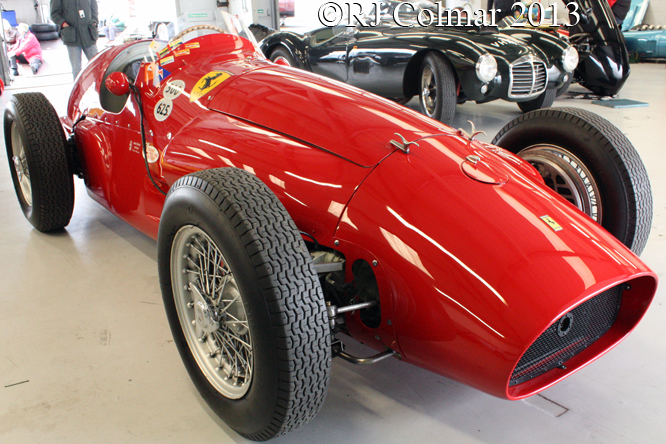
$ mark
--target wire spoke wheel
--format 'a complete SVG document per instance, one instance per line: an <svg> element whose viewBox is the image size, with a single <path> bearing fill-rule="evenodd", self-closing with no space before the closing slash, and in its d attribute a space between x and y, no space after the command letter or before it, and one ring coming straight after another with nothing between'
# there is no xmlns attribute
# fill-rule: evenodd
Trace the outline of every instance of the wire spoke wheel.
<svg viewBox="0 0 666 444"><path fill-rule="evenodd" d="M231 399L239 399L245 395L252 381L253 367L253 354L252 341L242 296L237 285L233 274L219 248L204 231L193 225L182 226L175 236L171 256L171 272L174 283L174 297L177 311L188 344L197 362L211 385L222 394Z"/></svg>
<svg viewBox="0 0 666 444"><path fill-rule="evenodd" d="M11 175L18 202L25 217L37 230L44 232L59 230L67 226L71 218L74 204L74 188L71 159L75 148L67 145L62 125L54 108L42 93L19 93L12 96L4 109L3 124L7 157Z"/></svg>
<svg viewBox="0 0 666 444"><path fill-rule="evenodd" d="M592 175L581 160L567 150L558 146L545 144L531 146L519 152L518 155L530 163L537 169L547 185L563 197L600 224L602 223L602 211L599 188Z"/></svg>
<svg viewBox="0 0 666 444"><path fill-rule="evenodd" d="M529 112L508 123L497 134L492 142L518 155L535 167L549 187L601 225L637 255L643 251L650 233L653 208L652 191L645 167L637 151L620 130L602 117L588 111L576 108L547 108Z"/></svg>
<svg viewBox="0 0 666 444"><path fill-rule="evenodd" d="M32 206L32 188L28 165L23 141L18 130L16 123L14 121L11 128L11 137L13 156L12 158L14 167L19 182L22 195L27 205Z"/></svg>

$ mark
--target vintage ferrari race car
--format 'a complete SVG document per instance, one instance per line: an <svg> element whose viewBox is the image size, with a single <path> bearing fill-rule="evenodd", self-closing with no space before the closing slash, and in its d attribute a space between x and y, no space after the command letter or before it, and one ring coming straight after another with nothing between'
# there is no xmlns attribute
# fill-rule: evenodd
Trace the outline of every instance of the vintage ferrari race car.
<svg viewBox="0 0 666 444"><path fill-rule="evenodd" d="M515 102L525 112L552 105L559 87L571 80L571 74L578 64L578 52L559 36L526 29L519 38L500 33L496 27L482 27L470 25L472 17L465 16L459 20L443 21L448 26L419 26L415 14L404 14L410 10L403 2L382 2L385 9L377 18L383 18L378 26L372 26L375 14L371 11L367 22L353 26L324 27L301 35L291 32L280 32L270 35L261 42L262 51L271 60L317 73L364 89L384 97L404 102L417 95L420 99L421 111L427 116L449 124L455 114L456 104L471 100L482 103L500 99ZM435 2L413 2L415 12L428 7L437 12ZM397 20L405 26L400 26L394 22L394 9L398 16Z"/></svg>
<svg viewBox="0 0 666 444"><path fill-rule="evenodd" d="M74 205L73 176L83 177L89 195L120 218L157 240L159 276L168 321L183 361L201 395L229 426L250 439L265 440L302 426L322 408L329 383L333 356L363 365L393 356L505 399L521 399L547 388L606 353L633 329L645 313L656 291L657 277L637 256L647 242L652 212L651 190L643 164L629 141L606 120L578 109L545 109L522 115L499 132L493 145L477 141L478 132L455 129L365 91L307 72L267 61L245 29L232 17L204 11L181 18L170 42L140 41L106 49L82 72L75 83L65 116L59 118L43 94L15 94L4 113L5 139L18 201L30 223L40 231L60 230L69 223ZM351 356L341 341L349 335L378 352L370 357Z"/></svg>

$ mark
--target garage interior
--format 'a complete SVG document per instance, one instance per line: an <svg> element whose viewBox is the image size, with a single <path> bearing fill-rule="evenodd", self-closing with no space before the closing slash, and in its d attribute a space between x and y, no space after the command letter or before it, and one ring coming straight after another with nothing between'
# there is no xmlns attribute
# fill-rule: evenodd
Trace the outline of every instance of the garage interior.
<svg viewBox="0 0 666 444"><path fill-rule="evenodd" d="M3 154L0 159L0 268L5 272L0 317L0 442L7 444L33 442L64 443L169 443L198 442L237 443L249 442L229 428L202 400L181 362L166 319L158 281L156 241L129 226L88 197L82 180L76 180L76 202L71 222L64 231L46 235L30 227L16 201L7 159ZM666 287L662 282L646 316L630 336L602 358L545 391L521 401L505 401L393 358L368 366L356 366L335 358L326 403L313 421L292 433L272 440L276 443L361 443L365 442L480 443L659 443L666 435L666 373L662 364L666 361ZM650 106L617 109L596 105L582 95L588 91L577 85L555 101L554 107L577 107L597 113L617 126L635 146L648 171L654 199L654 215L649 239L641 258L662 280L666 274L666 164L663 147L666 140L666 68L662 62L632 64L630 76L618 97L643 102ZM42 75L31 76L26 70L2 93L3 108L15 93L42 92L63 116L72 86L66 49L58 41L42 43L47 68ZM458 106L452 127L469 129L469 121L488 134L478 137L488 143L505 124L521 114L515 103L497 101L481 105L470 102ZM14 9L19 20L35 21L34 2L10 0L1 2L5 10ZM646 20L666 24L666 0L652 0ZM254 21L267 14L267 6L241 4ZM317 25L298 15L284 23L300 30ZM349 349L360 356L373 352L349 339ZM406 105L418 111L417 97ZM297 12L306 0L296 1Z"/></svg>

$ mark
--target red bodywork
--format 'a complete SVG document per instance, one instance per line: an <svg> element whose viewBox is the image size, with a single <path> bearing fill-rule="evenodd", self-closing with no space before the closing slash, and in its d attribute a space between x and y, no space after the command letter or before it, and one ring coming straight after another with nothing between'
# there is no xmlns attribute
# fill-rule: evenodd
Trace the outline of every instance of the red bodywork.
<svg viewBox="0 0 666 444"><path fill-rule="evenodd" d="M546 187L532 166L505 150L467 139L458 131L377 96L310 73L270 63L245 40L228 35L211 35L191 40L195 47L165 66L171 74L156 87L146 76L147 64L141 66L136 82L143 98L147 142L160 156L150 166L153 178L165 193L177 179L196 170L224 167L244 168L266 183L286 207L299 229L313 235L321 244L345 254L348 277L357 258L373 263L381 300L381 326L368 328L357 313L347 314L346 323L352 336L379 351L389 347L410 362L500 397L517 399L536 393L596 359L622 340L642 318L656 290L657 276L608 232ZM108 66L146 41L105 50L81 75L74 88L63 124L67 131L83 113L89 116L76 127L76 142L89 194L112 212L155 239L165 196L154 188L144 168L137 103L131 96L119 114L103 110L100 98ZM632 287L624 292L618 317L608 332L565 365L509 388L511 373L526 349L551 325L577 305L622 282ZM156 121L156 109L169 84L184 81L184 92L174 99L166 120ZM192 102L192 92L202 90L200 81L213 72L225 72L223 81ZM407 154L389 144L397 132L410 141L429 135ZM564 229L556 232L540 218L548 215ZM466 157L476 154L481 159L475 167Z"/></svg>

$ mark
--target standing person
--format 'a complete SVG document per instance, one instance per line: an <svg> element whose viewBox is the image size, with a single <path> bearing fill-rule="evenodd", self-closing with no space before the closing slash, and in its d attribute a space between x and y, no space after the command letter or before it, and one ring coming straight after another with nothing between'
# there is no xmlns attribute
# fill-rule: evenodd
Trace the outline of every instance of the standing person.
<svg viewBox="0 0 666 444"><path fill-rule="evenodd" d="M18 76L18 63L30 64L33 74L36 74L42 64L43 57L40 43L32 32L27 24L21 23L18 27L18 32L19 36L15 45L8 49L8 54L12 76Z"/></svg>
<svg viewBox="0 0 666 444"><path fill-rule="evenodd" d="M96 44L98 36L98 6L96 0L51 0L51 20L60 27L60 35L63 43L67 46L74 79L76 78L81 69L82 59L82 51L89 62L97 54L98 50Z"/></svg>

